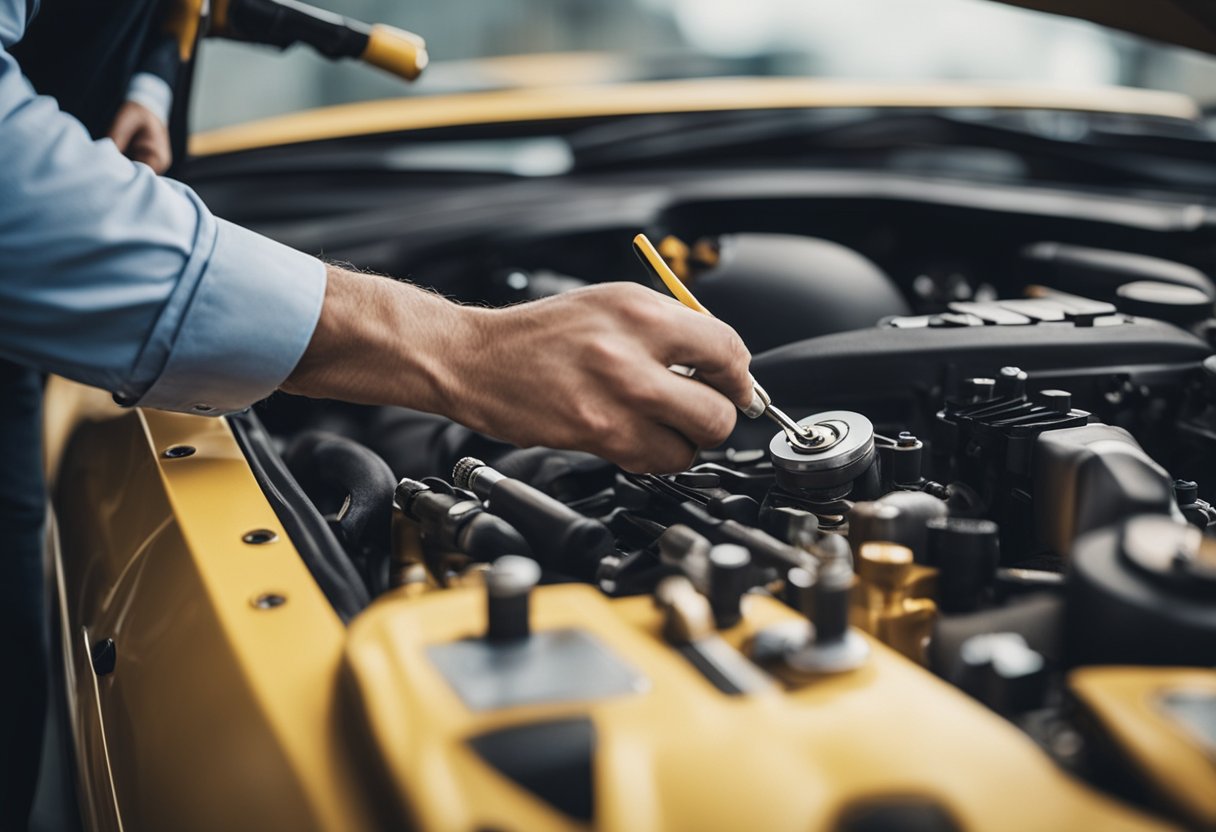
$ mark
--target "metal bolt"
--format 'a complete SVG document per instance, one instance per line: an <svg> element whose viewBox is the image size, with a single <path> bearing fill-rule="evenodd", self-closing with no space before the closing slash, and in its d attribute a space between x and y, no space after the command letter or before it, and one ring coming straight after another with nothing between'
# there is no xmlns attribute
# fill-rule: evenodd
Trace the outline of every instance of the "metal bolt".
<svg viewBox="0 0 1216 832"><path fill-rule="evenodd" d="M1072 728L1056 726L1051 732L1048 739L1049 746L1056 757L1065 761L1070 761L1075 759L1084 751L1085 743L1081 734Z"/></svg>
<svg viewBox="0 0 1216 832"><path fill-rule="evenodd" d="M1198 497L1198 485L1193 481L1178 479L1174 479L1173 484L1177 503L1181 505L1187 505L1195 503Z"/></svg>
<svg viewBox="0 0 1216 832"><path fill-rule="evenodd" d="M802 613L809 619L813 616L813 592L816 579L816 572L811 569L796 567L787 571L784 589L784 600L788 606Z"/></svg>
<svg viewBox="0 0 1216 832"><path fill-rule="evenodd" d="M196 448L188 445L173 445L164 450L163 455L165 458L176 459L188 457L196 453Z"/></svg>
<svg viewBox="0 0 1216 832"><path fill-rule="evenodd" d="M1034 402L1053 412L1063 415L1069 415L1072 406L1071 395L1068 391L1052 389L1038 391L1034 396Z"/></svg>
<svg viewBox="0 0 1216 832"><path fill-rule="evenodd" d="M923 489L926 493L943 500L949 499L951 493L949 487L940 483L929 481L924 484Z"/></svg>
<svg viewBox="0 0 1216 832"><path fill-rule="evenodd" d="M263 610L268 610L276 608L285 604L288 600L284 595L276 593L265 593L255 597L251 603L256 609Z"/></svg>
<svg viewBox="0 0 1216 832"><path fill-rule="evenodd" d="M530 593L539 581L542 573L538 562L528 558L514 555L505 555L496 559L484 576L487 602L487 622L486 639L496 642L505 642L525 639L530 633Z"/></svg>
<svg viewBox="0 0 1216 832"><path fill-rule="evenodd" d="M998 395L1006 397L1020 397L1024 395L1028 375L1018 367L1007 366L1000 369L996 382L996 391Z"/></svg>
<svg viewBox="0 0 1216 832"><path fill-rule="evenodd" d="M995 395L995 391L996 383L995 379L978 377L965 380L965 387L973 403L991 400Z"/></svg>
<svg viewBox="0 0 1216 832"><path fill-rule="evenodd" d="M279 538L274 531L267 529L256 529L245 533L242 537L242 541L247 544L254 545L260 545L270 543L275 541Z"/></svg>

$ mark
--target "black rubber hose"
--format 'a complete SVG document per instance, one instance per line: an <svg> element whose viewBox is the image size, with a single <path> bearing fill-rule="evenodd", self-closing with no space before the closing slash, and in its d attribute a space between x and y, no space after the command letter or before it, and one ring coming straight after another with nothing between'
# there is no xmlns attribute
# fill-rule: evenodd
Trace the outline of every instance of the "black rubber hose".
<svg viewBox="0 0 1216 832"><path fill-rule="evenodd" d="M370 596L360 575L324 519L292 476L255 415L249 411L227 418L259 485L295 547L321 589L341 619L346 623L369 604Z"/></svg>
<svg viewBox="0 0 1216 832"><path fill-rule="evenodd" d="M391 539L393 496L397 481L387 463L368 448L349 438L321 431L309 431L296 436L283 456L289 470L324 517L347 553L356 564L372 597L387 590Z"/></svg>

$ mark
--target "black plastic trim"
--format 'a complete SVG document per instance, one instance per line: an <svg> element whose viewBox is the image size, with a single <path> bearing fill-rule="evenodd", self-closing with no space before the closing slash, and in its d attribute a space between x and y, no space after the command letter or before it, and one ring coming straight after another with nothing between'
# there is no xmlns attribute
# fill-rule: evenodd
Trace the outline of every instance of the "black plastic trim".
<svg viewBox="0 0 1216 832"><path fill-rule="evenodd" d="M492 767L558 810L573 818L590 822L594 816L594 757L596 738L594 725L588 717L579 717L511 726L474 737L468 741L473 750Z"/></svg>
<svg viewBox="0 0 1216 832"><path fill-rule="evenodd" d="M982 375L1009 363L1035 375L1082 372L1093 375L1146 368L1192 370L1212 351L1208 345L1190 333L1164 323L1142 320L1115 326L981 326L952 329L913 329L879 328L826 335L774 349L755 357L752 371L774 399L790 406L844 400L854 407L864 399L904 397L939 383L943 369L951 367L958 376Z"/></svg>

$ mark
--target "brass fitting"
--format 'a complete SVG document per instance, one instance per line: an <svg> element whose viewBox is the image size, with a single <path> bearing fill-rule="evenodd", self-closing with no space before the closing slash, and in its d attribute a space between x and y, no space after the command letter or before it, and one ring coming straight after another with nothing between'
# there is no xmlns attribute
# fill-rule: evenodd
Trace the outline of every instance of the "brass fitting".
<svg viewBox="0 0 1216 832"><path fill-rule="evenodd" d="M663 613L663 637L670 643L678 645L689 644L715 634L714 618L709 602L685 576L671 576L662 580L655 589L655 603Z"/></svg>
<svg viewBox="0 0 1216 832"><path fill-rule="evenodd" d="M415 565L421 566L424 560L419 527L394 505L392 517L390 573L390 587L399 587L410 581L406 578L410 573L410 568Z"/></svg>
<svg viewBox="0 0 1216 832"><path fill-rule="evenodd" d="M391 585L395 594L409 598L418 597L431 591L429 576L424 566L420 563L411 563L394 570L391 574Z"/></svg>
<svg viewBox="0 0 1216 832"><path fill-rule="evenodd" d="M914 661L923 664L927 662L925 649L938 613L936 604L930 596L936 583L937 570L916 564L911 550L907 547L883 541L872 541L860 546L856 565L858 580L852 598L852 623Z"/></svg>

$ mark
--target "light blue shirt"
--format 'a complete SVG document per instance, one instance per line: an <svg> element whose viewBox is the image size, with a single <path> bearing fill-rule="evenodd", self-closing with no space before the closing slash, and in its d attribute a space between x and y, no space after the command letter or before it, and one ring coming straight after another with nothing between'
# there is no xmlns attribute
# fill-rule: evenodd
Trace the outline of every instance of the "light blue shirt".
<svg viewBox="0 0 1216 832"><path fill-rule="evenodd" d="M59 110L54 99L36 96L7 49L20 40L26 25L26 0L0 0L0 357L109 390L140 406L215 414L238 411L274 391L291 372L307 346L317 322L325 290L325 269L320 261L213 216L192 190L125 158L108 139L94 142L80 123Z"/></svg>

